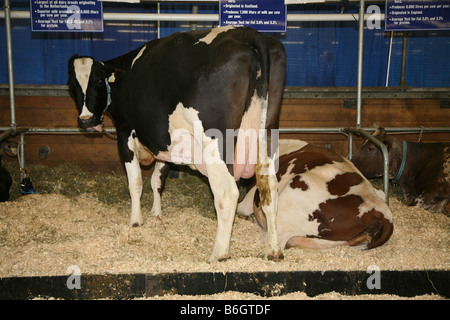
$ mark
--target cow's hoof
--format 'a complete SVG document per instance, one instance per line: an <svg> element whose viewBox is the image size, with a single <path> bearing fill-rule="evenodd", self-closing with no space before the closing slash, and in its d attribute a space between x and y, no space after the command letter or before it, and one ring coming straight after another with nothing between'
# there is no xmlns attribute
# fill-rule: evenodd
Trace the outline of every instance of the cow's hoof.
<svg viewBox="0 0 450 320"><path fill-rule="evenodd" d="M218 261L221 262L225 261L231 258L231 256L230 255L226 255L226 256L219 258Z"/></svg>
<svg viewBox="0 0 450 320"><path fill-rule="evenodd" d="M284 256L282 252L281 251L276 254L272 253L267 255L267 259L270 261L274 261L276 262L280 261L284 259Z"/></svg>
<svg viewBox="0 0 450 320"><path fill-rule="evenodd" d="M212 256L206 261L209 263L222 262L227 260L231 258L231 256L229 255L225 255L223 256L222 256L218 258Z"/></svg>
<svg viewBox="0 0 450 320"><path fill-rule="evenodd" d="M130 222L130 226L133 227L133 228L142 226L143 223L141 222Z"/></svg>

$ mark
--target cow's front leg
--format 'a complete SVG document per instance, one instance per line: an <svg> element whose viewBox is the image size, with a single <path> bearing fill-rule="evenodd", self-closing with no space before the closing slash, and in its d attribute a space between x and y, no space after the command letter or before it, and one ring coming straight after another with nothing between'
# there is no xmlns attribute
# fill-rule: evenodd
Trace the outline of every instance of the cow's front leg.
<svg viewBox="0 0 450 320"><path fill-rule="evenodd" d="M152 207L151 212L153 216L161 216L161 196L170 167L170 165L166 163L158 160L155 164L153 173L151 179L151 185L153 193L153 203Z"/></svg>
<svg viewBox="0 0 450 320"><path fill-rule="evenodd" d="M129 225L133 227L137 227L143 224L140 201L141 197L143 184L142 180L141 169L138 161L135 156L130 163L125 162L125 166L128 180L129 191L131 199L131 213Z"/></svg>
<svg viewBox="0 0 450 320"><path fill-rule="evenodd" d="M124 162L125 167L127 175L129 191L131 199L131 213L129 225L134 227L141 226L143 222L141 211L141 206L140 202L142 191L143 183L140 165L138 159L136 155L136 146L132 131L126 143L119 144L119 151Z"/></svg>

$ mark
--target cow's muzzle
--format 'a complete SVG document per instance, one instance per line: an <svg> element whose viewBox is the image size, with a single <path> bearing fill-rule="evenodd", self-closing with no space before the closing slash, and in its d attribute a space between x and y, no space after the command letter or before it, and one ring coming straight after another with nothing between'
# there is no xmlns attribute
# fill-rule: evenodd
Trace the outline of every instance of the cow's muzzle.
<svg viewBox="0 0 450 320"><path fill-rule="evenodd" d="M84 119L78 118L78 124L81 129L87 132L102 132L103 130L103 128L100 120L99 120L94 117L89 117L91 118Z"/></svg>

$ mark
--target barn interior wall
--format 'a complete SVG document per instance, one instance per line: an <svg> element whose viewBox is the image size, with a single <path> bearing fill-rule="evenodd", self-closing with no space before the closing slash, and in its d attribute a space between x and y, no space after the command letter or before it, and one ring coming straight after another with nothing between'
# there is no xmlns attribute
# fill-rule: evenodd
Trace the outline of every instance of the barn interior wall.
<svg viewBox="0 0 450 320"><path fill-rule="evenodd" d="M125 169L121 165L115 140L103 134L25 134L25 163L39 164L55 166L68 162L75 164L88 171L95 172L125 174ZM448 127L450 123L450 108L443 107L440 99L364 99L362 110L362 127L373 128L379 126L399 128L422 126L426 128L441 127ZM356 108L348 106L345 99L330 98L312 99L285 98L282 102L280 117L280 128L338 128L355 126ZM16 116L19 127L38 128L77 128L77 110L72 99L66 96L16 96ZM334 133L291 133L280 134L280 138L294 138L303 140L316 145L330 147L344 156L348 155L348 141L346 135ZM10 119L9 97L5 95L0 95L0 127L8 127ZM450 141L450 133L423 133L421 141L427 142L442 141ZM39 154L39 149L44 146L49 147L50 152L46 158ZM403 135L406 140L417 141L419 137L418 133ZM105 127L113 127L113 122L109 117L105 117ZM354 142L355 149L364 141L357 137ZM148 168L144 174L149 174L152 168Z"/></svg>

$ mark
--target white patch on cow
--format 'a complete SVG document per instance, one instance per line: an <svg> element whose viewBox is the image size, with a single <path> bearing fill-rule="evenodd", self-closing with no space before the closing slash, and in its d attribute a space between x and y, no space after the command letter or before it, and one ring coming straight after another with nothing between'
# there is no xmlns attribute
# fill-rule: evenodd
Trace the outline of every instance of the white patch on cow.
<svg viewBox="0 0 450 320"><path fill-rule="evenodd" d="M288 169L287 167L286 173L281 176L281 178L278 183L278 192L281 193L287 185L291 182L292 178L294 178L295 174L291 172L295 166L294 161L293 159L289 164Z"/></svg>
<svg viewBox="0 0 450 320"><path fill-rule="evenodd" d="M226 32L235 28L236 27L230 26L225 26L223 27L219 27L211 29L211 31L204 37L198 40L195 44L195 45L201 43L199 42L203 42L207 44L211 44L212 41L221 33Z"/></svg>
<svg viewBox="0 0 450 320"><path fill-rule="evenodd" d="M262 73L262 70L260 69L258 69L256 76L256 80L257 80L261 77Z"/></svg>
<svg viewBox="0 0 450 320"><path fill-rule="evenodd" d="M167 161L185 161L194 165L200 172L208 177L209 183L214 196L214 203L217 214L218 226L216 237L212 253L208 260L210 262L220 260L228 257L229 245L231 237L231 233L239 192L233 176L228 171L226 164L220 157L220 152L218 143L218 139L212 139L205 134L204 129L198 115L198 111L192 108L187 108L180 102L173 113L169 117L169 133L171 137L171 143L168 147L168 151L158 153L155 158Z"/></svg>
<svg viewBox="0 0 450 320"><path fill-rule="evenodd" d="M125 162L125 167L127 175L129 189L131 200L131 205L132 207L130 219L130 226L139 226L143 224L143 221L141 211L140 200L142 192L142 186L143 186L141 170L138 159L135 155L136 145L133 136L135 132L133 130L130 135L128 139L128 147L134 154L133 158L131 162Z"/></svg>
<svg viewBox="0 0 450 320"><path fill-rule="evenodd" d="M108 79L109 84L110 83L114 83L116 79L115 78L115 73L112 73L110 77Z"/></svg>
<svg viewBox="0 0 450 320"><path fill-rule="evenodd" d="M140 57L141 57L144 52L146 48L146 45L143 47L142 48L133 60L131 66L132 69L134 64Z"/></svg>
<svg viewBox="0 0 450 320"><path fill-rule="evenodd" d="M319 234L318 228L320 224L317 220L309 220L309 213L316 211L314 210L317 201L310 200L311 196L314 192L299 192L299 189L293 189L288 185L279 196L278 213L277 218L278 232L278 237L281 248L284 248L287 242L291 237L298 236L318 236ZM298 206L300 202L303 206Z"/></svg>
<svg viewBox="0 0 450 320"><path fill-rule="evenodd" d="M185 165L189 165L191 168L199 170L203 175L207 176L206 166L203 160L202 145L195 138L196 131L198 131L200 135L204 133L201 122L198 117L198 111L192 108L185 108L182 103L179 103L173 113L169 117L169 133L171 138L171 142L169 146L167 146L168 151L159 152L156 156L157 159L177 164Z"/></svg>
<svg viewBox="0 0 450 320"><path fill-rule="evenodd" d="M83 57L85 58L79 58L74 60L74 69L77 81L78 81L82 89L83 93L86 93L87 88L93 62L93 59L88 57Z"/></svg>
<svg viewBox="0 0 450 320"><path fill-rule="evenodd" d="M280 139L279 142L279 151L280 157L286 154L288 154L299 150L308 145L308 143L304 141L295 139Z"/></svg>
<svg viewBox="0 0 450 320"><path fill-rule="evenodd" d="M93 115L94 114L90 112L87 108L85 104L84 104L82 108L82 111L79 116L80 119L90 119Z"/></svg>
<svg viewBox="0 0 450 320"><path fill-rule="evenodd" d="M74 69L76 78L82 90L84 97L82 111L80 115L80 119L88 119L94 115L87 109L85 102L86 98L86 94L90 75L93 63L93 59L88 57L83 58L79 58L74 60Z"/></svg>
<svg viewBox="0 0 450 320"><path fill-rule="evenodd" d="M153 173L151 177L151 186L153 193L153 203L152 207L151 212L153 216L160 216L161 214L161 198L160 194L158 190L161 186L161 169L165 164L164 162L158 161L155 164Z"/></svg>
<svg viewBox="0 0 450 320"><path fill-rule="evenodd" d="M377 191L368 181L364 181L357 186L352 186L347 194L353 194L361 196L364 201L358 208L359 212L358 217L362 218L364 214L374 209L382 213L385 218L392 223L393 219L392 213L389 208L382 196L380 195L380 191Z"/></svg>

